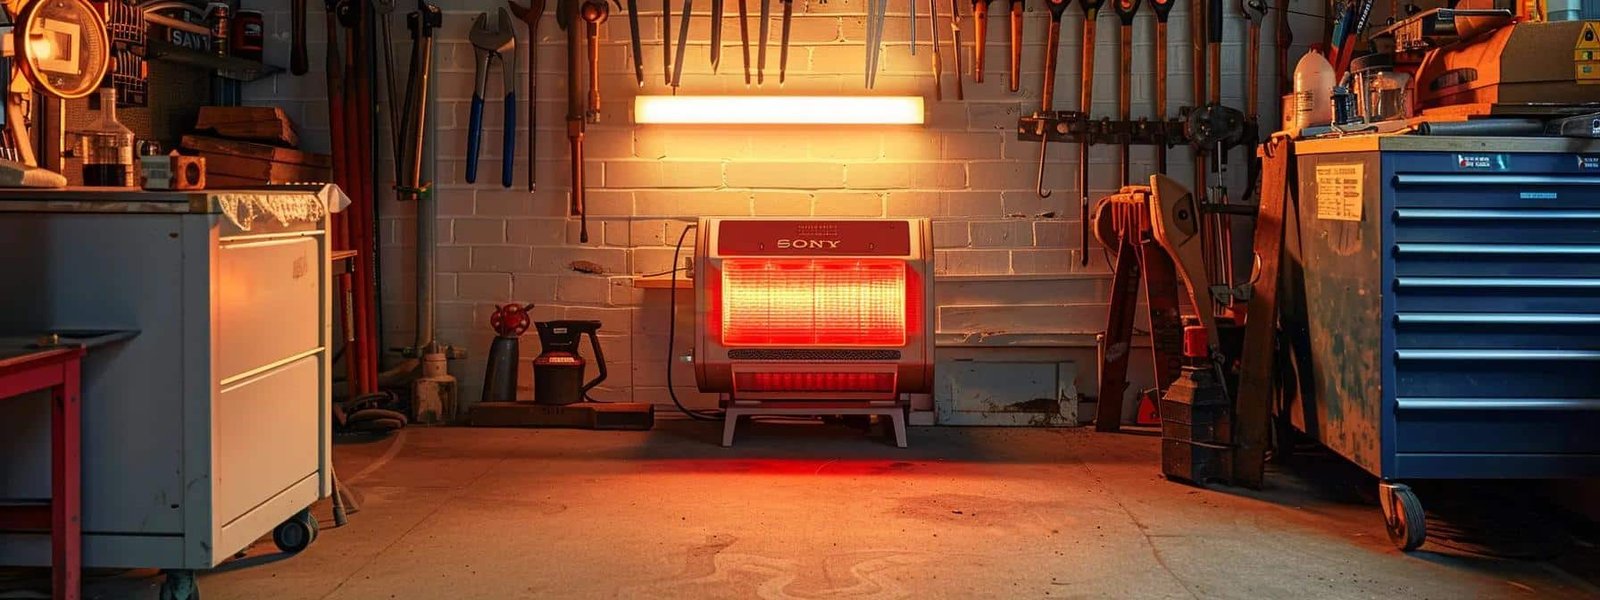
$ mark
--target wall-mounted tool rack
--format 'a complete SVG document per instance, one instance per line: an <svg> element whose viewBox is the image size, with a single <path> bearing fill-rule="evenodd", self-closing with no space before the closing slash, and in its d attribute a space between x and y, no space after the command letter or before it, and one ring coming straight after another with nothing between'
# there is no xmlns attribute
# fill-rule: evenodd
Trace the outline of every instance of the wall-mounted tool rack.
<svg viewBox="0 0 1600 600"><path fill-rule="evenodd" d="M1253 145L1257 137L1257 124L1248 120L1240 110L1207 103L1199 108L1183 108L1178 117L1160 121L1144 118L1125 120L1105 118L1095 119L1080 111L1041 111L1019 118L1017 124L1017 140L1037 142L1044 138L1053 143L1123 144L1163 146L1169 148L1185 145L1212 150L1220 143L1226 150L1245 143Z"/></svg>

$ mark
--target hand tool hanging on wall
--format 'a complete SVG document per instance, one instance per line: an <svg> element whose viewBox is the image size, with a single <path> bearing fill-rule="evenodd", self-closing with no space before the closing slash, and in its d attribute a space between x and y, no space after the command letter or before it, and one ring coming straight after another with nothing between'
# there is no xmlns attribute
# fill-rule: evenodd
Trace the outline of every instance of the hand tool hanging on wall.
<svg viewBox="0 0 1600 600"><path fill-rule="evenodd" d="M1024 16L1024 0L1010 0L1009 16L1010 20L1009 59L1009 90L1014 93L1020 90L1020 79Z"/></svg>
<svg viewBox="0 0 1600 600"><path fill-rule="evenodd" d="M988 19L988 5L992 0L972 0L972 14L974 30L974 43L973 54L974 62L973 69L974 81L980 83L984 82L984 66L986 54Z"/></svg>
<svg viewBox="0 0 1600 600"><path fill-rule="evenodd" d="M587 0L580 9L580 16L585 23L586 53L588 64L588 103L585 115L587 122L598 123L601 117L601 97L599 83L600 72L599 65L599 26L608 20L609 8L604 0ZM689 10L684 10L684 23L688 22ZM675 67L681 70L681 63Z"/></svg>
<svg viewBox="0 0 1600 600"><path fill-rule="evenodd" d="M344 189L349 178L350 168L350 154L347 148L345 86L342 53L337 14L339 2L335 0L325 0L325 70L330 126L330 141L333 160L333 182ZM355 325L360 321L355 313L360 305L355 296L356 267L351 260L351 275L338 281L341 287L339 294L345 314L343 320L348 349L345 360L346 384L353 388L365 379L361 359L360 338ZM341 211L331 214L331 245L336 250L350 250L353 242L350 233L354 211ZM354 190L345 190L347 195Z"/></svg>
<svg viewBox="0 0 1600 600"><path fill-rule="evenodd" d="M476 61L475 84L469 119L466 177L468 183L476 183L483 112L489 71L496 60L500 60L505 88L502 169L502 185L509 188L512 184L514 168L516 109L515 88L516 44L510 16L505 8L499 8L495 26L489 26L487 13L479 13L468 36L474 48Z"/></svg>
<svg viewBox="0 0 1600 600"><path fill-rule="evenodd" d="M675 93L680 84L685 58L687 37L692 17L692 0L683 0L679 30L671 80L671 85Z"/></svg>
<svg viewBox="0 0 1600 600"><path fill-rule="evenodd" d="M1106 0L1079 0L1085 15L1083 27L1080 109L1085 116L1093 114L1093 85L1095 74L1096 23L1099 11ZM1088 254L1090 191L1089 164L1090 160L1090 145L1086 138L1079 146L1078 180L1080 196L1080 266L1088 265Z"/></svg>
<svg viewBox="0 0 1600 600"><path fill-rule="evenodd" d="M1045 49L1043 76L1041 84L1041 115L1047 114L1053 111L1055 78L1056 80L1060 39L1061 19L1071 0L1047 0L1047 5L1051 13ZM1042 118L1039 122L1040 147L1038 169L1036 181L1036 194L1041 198L1048 198L1053 193L1044 187L1047 152L1050 132L1044 129L1045 123ZM1013 66L1013 78L1018 70Z"/></svg>
<svg viewBox="0 0 1600 600"><path fill-rule="evenodd" d="M290 70L293 75L304 75L308 70L307 35L307 0L291 0L291 65Z"/></svg>
<svg viewBox="0 0 1600 600"><path fill-rule="evenodd" d="M1289 0L1275 0L1273 8L1275 12L1275 67L1277 74L1277 97L1288 96L1292 91L1292 73L1289 64L1289 49L1293 42L1293 35L1288 18L1289 14L1288 5Z"/></svg>
<svg viewBox="0 0 1600 600"><path fill-rule="evenodd" d="M349 356L358 363L359 378L350 383L352 391L359 394L374 392L377 386L377 345L374 320L376 290L374 270L377 247L374 234L376 226L372 219L375 203L371 188L373 169L372 143L372 107L367 52L371 46L364 33L364 26L369 18L365 13L366 4L358 0L339 0L334 7L335 18L345 31L340 84L342 89L342 149L346 178L340 185L351 199L347 221L348 247L356 251L352 276L353 315L356 344Z"/></svg>
<svg viewBox="0 0 1600 600"><path fill-rule="evenodd" d="M757 76L756 80L758 85L764 84L764 74L766 63L767 48L769 39L770 19L770 6L771 0L758 0L761 4L759 13L758 32L759 41L757 67Z"/></svg>
<svg viewBox="0 0 1600 600"><path fill-rule="evenodd" d="M738 0L738 14L742 53L743 63L743 73L746 86L752 84L749 29L748 25L748 0Z"/></svg>
<svg viewBox="0 0 1600 600"><path fill-rule="evenodd" d="M867 0L867 14L865 26L866 41L865 46L865 87L871 90L875 85L875 79L878 69L878 63L881 53L882 39L886 18L888 0ZM911 5L915 6L917 0L911 0Z"/></svg>
<svg viewBox="0 0 1600 600"><path fill-rule="evenodd" d="M537 97L538 27L545 9L545 0L533 0L525 7L512 0L507 0L508 5L513 14L527 25L529 33L527 68L528 91L526 100L527 106L527 150L528 162L527 175L528 189L531 193L536 190L537 140ZM643 85L643 68L641 63L637 20L630 10L635 69L639 84ZM630 5L635 5L637 0L630 0Z"/></svg>
<svg viewBox="0 0 1600 600"><path fill-rule="evenodd" d="M1131 120L1131 93L1133 45L1132 41L1134 20L1142 0L1115 0L1114 10L1119 20L1119 55L1121 67L1118 72L1119 96L1119 113L1121 121L1126 122ZM1131 181L1131 144L1125 139L1120 145L1121 157L1119 168L1121 185L1129 185Z"/></svg>
<svg viewBox="0 0 1600 600"><path fill-rule="evenodd" d="M1244 150L1247 168L1246 185L1241 197L1241 202L1250 203L1260 166L1259 160L1254 150L1258 141L1256 133L1259 129L1259 85L1261 34L1261 24L1267 10L1266 0L1240 0L1239 8L1247 22L1247 42L1245 46L1245 60L1246 64L1244 88L1245 92L1245 126L1248 133L1247 143Z"/></svg>
<svg viewBox="0 0 1600 600"><path fill-rule="evenodd" d="M955 63L955 88L957 100L964 100L963 79L964 67L963 63L960 30L959 24L960 18L958 0L950 0L951 13L950 18L950 27L952 36L951 45L951 50Z"/></svg>
<svg viewBox="0 0 1600 600"><path fill-rule="evenodd" d="M438 7L419 0L419 10L409 13L407 17L408 28L411 34L412 46L403 112L402 159L397 168L401 197L423 201L428 200L426 192L428 185L421 181L431 77L434 37L434 31L442 26L442 13ZM431 335L431 332L418 332L422 334Z"/></svg>
<svg viewBox="0 0 1600 600"><path fill-rule="evenodd" d="M779 0L783 5L781 20L779 73L779 81L780 85L786 81L786 68L789 48L792 14L793 0Z"/></svg>
<svg viewBox="0 0 1600 600"><path fill-rule="evenodd" d="M724 8L722 0L713 0L711 15L711 41L710 56L713 73L719 73L722 46L722 23L724 15Z"/></svg>
<svg viewBox="0 0 1600 600"><path fill-rule="evenodd" d="M588 119L597 113L587 104L598 95L596 74L590 73L591 83L587 87L591 97L585 98L585 86L580 82L586 50L584 39L592 25L597 32L598 25L609 13L602 0L585 0L579 5L577 0L558 0L557 11L560 26L565 30L567 37L567 133L570 151L570 181L571 189L570 212L580 218L579 243L587 243L588 239L585 200L585 178L583 145ZM588 58L592 67L598 63L596 34L594 42L588 46L597 54ZM667 71L667 81L671 83L671 70ZM669 55L668 46L664 44L664 53Z"/></svg>
<svg viewBox="0 0 1600 600"><path fill-rule="evenodd" d="M386 104L384 110L388 113L393 157L398 165L402 132L401 108L399 96L399 84L395 78L392 47L392 16L395 6L395 0L372 0L372 8L379 26L379 46L382 54Z"/></svg>
<svg viewBox="0 0 1600 600"><path fill-rule="evenodd" d="M672 26L671 9L671 0L662 0L662 14L660 27L662 40L663 68L664 82L669 86L673 84L673 47L671 37ZM568 21L562 18L563 28Z"/></svg>
<svg viewBox="0 0 1600 600"><path fill-rule="evenodd" d="M638 10L638 0L627 0L626 10L628 14L632 59L637 85L641 87L644 85L644 71L642 55L642 43Z"/></svg>
<svg viewBox="0 0 1600 600"><path fill-rule="evenodd" d="M932 53L932 67L934 83L934 96L936 101L942 101L942 60L939 45L939 37L937 27L938 10L937 5L937 0L928 0L930 37Z"/></svg>
<svg viewBox="0 0 1600 600"><path fill-rule="evenodd" d="M1155 120L1159 123L1167 120L1167 79L1169 75L1168 50L1168 20L1171 9L1175 0L1150 0L1152 8L1156 14L1154 60ZM1168 142L1163 139L1155 148L1156 172L1166 174Z"/></svg>

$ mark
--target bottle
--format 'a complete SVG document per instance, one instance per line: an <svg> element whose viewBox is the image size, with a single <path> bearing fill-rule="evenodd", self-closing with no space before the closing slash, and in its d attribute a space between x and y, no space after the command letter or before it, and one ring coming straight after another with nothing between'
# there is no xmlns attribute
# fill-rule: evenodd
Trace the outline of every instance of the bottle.
<svg viewBox="0 0 1600 600"><path fill-rule="evenodd" d="M1306 127L1326 125L1333 121L1332 91L1336 83L1333 68L1326 58L1313 50L1304 55L1297 64L1293 74L1293 101L1290 111L1294 116L1289 134L1296 135Z"/></svg>
<svg viewBox="0 0 1600 600"><path fill-rule="evenodd" d="M78 155L82 158L84 185L98 187L129 187L133 185L134 151L134 133L116 119L116 94L114 88L100 88L100 117L79 133Z"/></svg>
<svg viewBox="0 0 1600 600"><path fill-rule="evenodd" d="M211 30L212 48L214 54L220 57L229 57L230 38L232 25L231 8L227 2L210 2L207 7L207 18Z"/></svg>

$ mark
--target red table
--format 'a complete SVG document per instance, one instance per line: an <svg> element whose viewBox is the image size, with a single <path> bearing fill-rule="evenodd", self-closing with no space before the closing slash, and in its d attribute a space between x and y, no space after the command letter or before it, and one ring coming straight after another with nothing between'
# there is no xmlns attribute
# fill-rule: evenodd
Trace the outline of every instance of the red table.
<svg viewBox="0 0 1600 600"><path fill-rule="evenodd" d="M51 499L46 503L0 506L0 529L41 531L48 530L52 537L52 598L73 600L80 598L81 546L81 530L80 363L85 348L76 346L51 348L0 348L0 400L46 389L52 392L51 413Z"/></svg>

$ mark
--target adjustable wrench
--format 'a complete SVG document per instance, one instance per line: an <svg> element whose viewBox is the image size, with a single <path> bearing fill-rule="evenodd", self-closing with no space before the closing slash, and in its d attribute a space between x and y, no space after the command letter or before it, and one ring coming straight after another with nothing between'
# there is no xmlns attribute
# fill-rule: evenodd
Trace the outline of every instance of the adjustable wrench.
<svg viewBox="0 0 1600 600"><path fill-rule="evenodd" d="M466 179L469 184L476 181L483 109L489 70L496 59L501 60L505 92L502 168L502 186L511 188L514 169L516 114L515 83L516 53L516 40L510 24L512 19L506 8L500 8L493 28L488 23L488 13L479 13L468 36L476 54L476 78L469 120Z"/></svg>

